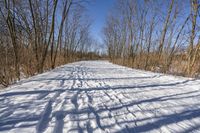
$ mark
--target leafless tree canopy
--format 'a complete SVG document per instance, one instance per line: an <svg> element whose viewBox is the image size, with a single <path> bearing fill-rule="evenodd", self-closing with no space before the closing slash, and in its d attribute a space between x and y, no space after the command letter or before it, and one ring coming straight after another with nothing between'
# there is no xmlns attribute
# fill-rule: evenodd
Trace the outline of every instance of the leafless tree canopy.
<svg viewBox="0 0 200 133"><path fill-rule="evenodd" d="M121 64L136 68L148 70L187 76L199 76L200 68L200 0L116 0L115 4L107 17L107 20L103 30L103 35L104 42L107 48L107 56L112 62ZM92 58L99 58L98 54L89 51L96 44L90 33L91 22L87 17L85 6L90 0L1 0L0 5L0 84L6 86L18 80L22 77L27 77L56 67L57 66L81 59Z"/></svg>
<svg viewBox="0 0 200 133"><path fill-rule="evenodd" d="M84 6L87 1L73 0L1 0L0 3L0 72L0 84L6 86L15 81L20 79L20 77L25 77L33 75L37 73L41 73L45 70L53 68L56 66L77 60L85 57L85 56L89 57L89 52L92 41L90 30L91 23L88 18L87 20ZM90 54L90 57L95 55Z"/></svg>
<svg viewBox="0 0 200 133"><path fill-rule="evenodd" d="M109 57L112 62L121 64L136 68L167 73L189 76L196 76L200 71L200 53L200 13L200 0L185 0L181 1L177 0L117 0L116 4L112 10L107 18L106 24L104 28L104 37L105 43L107 47Z"/></svg>

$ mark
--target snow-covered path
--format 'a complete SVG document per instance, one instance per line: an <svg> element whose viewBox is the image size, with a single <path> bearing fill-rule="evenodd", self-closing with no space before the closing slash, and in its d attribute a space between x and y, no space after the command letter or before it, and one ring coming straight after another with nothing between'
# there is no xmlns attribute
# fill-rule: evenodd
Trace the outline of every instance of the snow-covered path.
<svg viewBox="0 0 200 133"><path fill-rule="evenodd" d="M112 64L106 61L83 61L66 65L49 72L44 73L22 81L4 90L0 91L0 132L7 132L24 133L37 132L39 133L46 132L60 133L73 132L121 132L200 132L200 81L186 78L169 76L160 74L136 70Z"/></svg>

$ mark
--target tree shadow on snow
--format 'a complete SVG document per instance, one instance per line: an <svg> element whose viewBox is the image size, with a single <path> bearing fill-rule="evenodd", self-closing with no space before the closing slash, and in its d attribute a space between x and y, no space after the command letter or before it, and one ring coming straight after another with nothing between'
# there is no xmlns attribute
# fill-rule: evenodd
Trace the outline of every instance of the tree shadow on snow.
<svg viewBox="0 0 200 133"><path fill-rule="evenodd" d="M161 128L163 126L184 121L189 120L200 117L200 109L188 109L185 106L185 110L167 115L163 115L158 117L154 117L154 121L132 127L130 125L129 128L126 124L133 124L151 119L152 118L138 119L137 118L133 121L123 121L106 125L102 122L103 118L109 120L115 117L126 115L127 114L115 114L106 116L102 116L103 113L111 112L111 113L116 111L125 110L129 113L134 113L127 109L134 106L150 103L163 102L163 105L166 101L175 100L186 99L199 96L198 91L193 91L185 93L181 93L169 95L161 96L156 96L149 98L136 101L126 102L120 101L117 103L112 103L111 105L107 105L107 103L103 103L107 106L99 106L96 108L92 106L92 100L89 95L90 91L96 92L100 91L119 90L124 90L124 91L137 88L142 89L141 91L146 91L145 88L158 89L165 89L160 87L171 87L179 85L183 86L187 83L194 80L186 80L177 82L170 83L156 84L151 84L132 86L105 86L90 88L74 88L67 91L77 93L77 95L81 92L85 92L88 97L90 103L87 108L81 109L83 110L78 110L77 96L72 98L71 101L76 107L74 110L66 111L57 111L52 114L52 102L55 100L48 99L42 104L47 104L44 109L40 115L29 113L31 112L24 111L28 109L30 110L32 105L39 100L45 99L48 94L54 93L59 95L65 91L65 89L46 90L21 91L2 93L1 92L0 97L4 97L0 101L0 107L2 108L0 111L0 131L6 131L14 128L18 128L15 126L22 127L36 126L37 130L42 132L48 125L48 123L54 116L57 122L53 132L57 133L62 133L64 126L64 119L66 115L71 115L75 117L73 120L77 122L77 126L70 130L73 131L80 131L87 130L87 132L93 132L94 129L88 121L92 119L96 122L98 128L106 132L106 128L113 128L116 124L120 125L122 124L126 126L118 132L148 132L157 129ZM10 97L27 96L37 95L37 98L33 101L28 102L24 101L18 103L12 104L4 102ZM122 77L123 78L90 78L80 79L82 78L75 79L71 78L70 80L84 80L88 81L89 80L127 80L132 77ZM65 80L69 80L64 78L57 78L48 78L45 80L54 80L58 81L62 80L61 89ZM94 118L89 118L83 119L79 118L80 115L91 114ZM190 128L182 132L190 132L200 128L196 126L193 126ZM20 108L24 112L19 115L13 115L14 111ZM79 124L83 121L87 123L84 130ZM112 98L106 93L101 96L104 97L108 97L110 101ZM131 79L143 78L153 78L151 77L133 77ZM17 125L23 122L28 124ZM41 81L42 79L37 80L33 80L29 81ZM25 106L22 105L26 102ZM145 111L144 109L139 111ZM41 119L41 114L43 116Z"/></svg>
<svg viewBox="0 0 200 133"><path fill-rule="evenodd" d="M179 113L169 114L170 115L161 116L156 120L152 122L149 122L145 124L133 127L127 127L119 131L119 133L122 132L127 132L127 130L130 132L138 132L136 133L143 132L148 132L152 130L162 128L160 127L165 126L171 124L177 124L177 123L182 121L189 120L199 117L200 117L200 109L194 109L190 110L186 110ZM195 126L194 125L184 131L179 131L185 133L187 132L190 132L200 129L200 124L199 124ZM134 121L137 122L137 121L138 120Z"/></svg>

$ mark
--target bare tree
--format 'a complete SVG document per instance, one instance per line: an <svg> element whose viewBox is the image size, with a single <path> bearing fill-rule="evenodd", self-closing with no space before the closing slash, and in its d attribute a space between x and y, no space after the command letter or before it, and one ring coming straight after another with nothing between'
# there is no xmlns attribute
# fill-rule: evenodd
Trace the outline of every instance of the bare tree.
<svg viewBox="0 0 200 133"><path fill-rule="evenodd" d="M64 2L64 5L63 10L62 17L59 30L57 41L57 44L54 57L52 61L52 70L55 66L55 63L56 59L59 46L60 46L60 52L61 50L62 37L63 31L63 27L68 14L71 6L72 4L72 0L67 1L67 0Z"/></svg>
<svg viewBox="0 0 200 133"><path fill-rule="evenodd" d="M192 68L196 59L197 52L199 48L197 46L195 54L194 52L194 42L196 29L196 25L198 12L198 0L191 0L191 9L192 25L190 38L190 42L188 50L188 59L187 70L187 74L190 75L191 73Z"/></svg>
<svg viewBox="0 0 200 133"><path fill-rule="evenodd" d="M198 0L191 0L191 15L187 14L189 10L188 6L190 2L189 0L187 1L181 2L173 0L169 1L164 1L154 0L156 1L137 0L133 1L129 0L118 0L116 5L113 10L112 8L111 15L107 17L107 22L104 28L105 44L107 45L108 53L110 58L113 62L138 68L147 70L151 70L160 72L169 73L173 72L179 74L185 74L184 70L185 62L185 56L187 56L188 63L187 64L187 73L198 71L194 66L196 66L200 63L197 60L200 47L199 44L198 37L194 36L199 34L197 23L198 18L199 2ZM189 47L188 53L186 55L185 51L187 46ZM192 30L188 29L187 25L192 25ZM190 46L187 45L188 40L190 40ZM118 56L120 52L123 56ZM190 23L190 17L193 20ZM162 30L160 28L163 23Z"/></svg>
<svg viewBox="0 0 200 133"><path fill-rule="evenodd" d="M166 33L167 33L168 25L170 18L174 3L174 0L171 0L171 1L168 11L164 24L162 32L162 34L159 45L158 50L159 58L157 59L160 59L163 49L163 47L165 39Z"/></svg>
<svg viewBox="0 0 200 133"><path fill-rule="evenodd" d="M41 73L45 70L54 68L59 65L67 63L71 61L75 61L82 58L90 58L89 51L90 45L91 45L90 26L91 25L89 19L84 19L85 10L79 10L84 9L86 2L77 0L63 0L61 4L61 0L42 0L44 1L36 0L21 1L11 0L4 0L0 2L0 50L2 51L0 54L0 84L7 86L15 81L20 79L20 75L26 77L39 73ZM58 7L62 7L60 11ZM59 12L62 11L61 16Z"/></svg>
<svg viewBox="0 0 200 133"><path fill-rule="evenodd" d="M17 42L18 37L17 39L16 21L15 5L15 1L14 0L10 1L12 0L4 0L5 13L1 10L0 10L4 20L5 20L7 25L11 40L13 47L15 58L15 73L17 74L15 74L18 80L20 80L20 63L19 50L20 48L18 43Z"/></svg>

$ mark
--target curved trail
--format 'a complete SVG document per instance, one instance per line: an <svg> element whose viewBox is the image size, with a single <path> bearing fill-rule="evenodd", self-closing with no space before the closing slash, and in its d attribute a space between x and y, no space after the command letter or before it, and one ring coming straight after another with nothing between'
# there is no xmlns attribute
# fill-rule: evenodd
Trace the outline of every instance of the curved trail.
<svg viewBox="0 0 200 133"><path fill-rule="evenodd" d="M112 64L106 61L83 61L65 65L47 73L41 74L20 82L4 90L0 91L0 132L26 132L49 133L56 133L77 132L81 133L118 132L164 132L200 132L200 81L186 78L169 76L166 75L132 69Z"/></svg>

